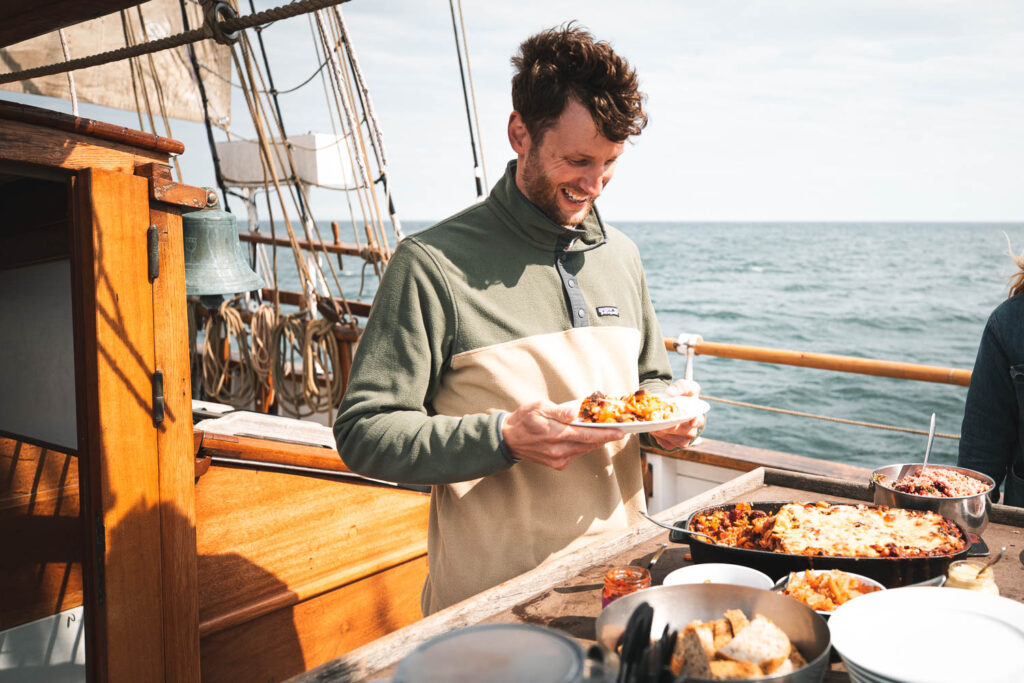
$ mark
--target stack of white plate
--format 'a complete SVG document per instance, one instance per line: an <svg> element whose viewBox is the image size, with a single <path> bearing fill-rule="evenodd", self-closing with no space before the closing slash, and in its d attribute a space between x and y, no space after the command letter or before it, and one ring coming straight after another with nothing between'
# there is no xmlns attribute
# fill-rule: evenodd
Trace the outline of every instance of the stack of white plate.
<svg viewBox="0 0 1024 683"><path fill-rule="evenodd" d="M847 602L833 613L829 622L832 644L843 660L851 679L856 683L935 683L973 681L1020 683L1024 678L1024 605L1010 599L962 589L929 587L907 587L875 592Z"/></svg>

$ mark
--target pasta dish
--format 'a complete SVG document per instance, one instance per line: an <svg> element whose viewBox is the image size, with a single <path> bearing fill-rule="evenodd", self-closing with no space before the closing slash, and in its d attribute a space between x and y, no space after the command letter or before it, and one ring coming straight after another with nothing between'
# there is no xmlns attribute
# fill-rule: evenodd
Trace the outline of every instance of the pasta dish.
<svg viewBox="0 0 1024 683"><path fill-rule="evenodd" d="M792 572L783 593L794 598L818 611L832 612L840 605L858 596L879 590L877 586L866 583L855 576L841 570L833 569L815 572L810 570L799 572Z"/></svg>
<svg viewBox="0 0 1024 683"><path fill-rule="evenodd" d="M662 421L674 418L678 412L677 406L642 389L620 398L612 398L597 390L582 402L578 417L580 421L596 423L621 423L645 421Z"/></svg>

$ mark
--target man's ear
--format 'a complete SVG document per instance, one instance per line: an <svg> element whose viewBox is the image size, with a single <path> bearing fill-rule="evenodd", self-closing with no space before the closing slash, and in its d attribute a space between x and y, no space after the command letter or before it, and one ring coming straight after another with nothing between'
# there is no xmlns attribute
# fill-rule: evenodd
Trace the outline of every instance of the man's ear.
<svg viewBox="0 0 1024 683"><path fill-rule="evenodd" d="M514 151L520 156L525 156L529 148L530 142L530 137L526 126L521 116L517 111L513 111L510 116L508 124L508 135L510 144Z"/></svg>

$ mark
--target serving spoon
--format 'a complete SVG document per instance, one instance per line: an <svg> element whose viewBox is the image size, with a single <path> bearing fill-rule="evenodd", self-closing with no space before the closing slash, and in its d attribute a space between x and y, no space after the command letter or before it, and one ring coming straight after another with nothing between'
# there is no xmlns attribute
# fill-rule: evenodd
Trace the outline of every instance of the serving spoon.
<svg viewBox="0 0 1024 683"><path fill-rule="evenodd" d="M980 578L982 574L988 570L994 565L1001 560L1006 551L1007 547L1003 546L995 558L994 558L987 563L978 571L977 576Z"/></svg>
<svg viewBox="0 0 1024 683"><path fill-rule="evenodd" d="M645 513L641 512L641 515L651 522L666 529L677 531L685 535L694 536L713 544L717 544L714 538L706 534L664 523L651 517Z"/></svg>
<svg viewBox="0 0 1024 683"><path fill-rule="evenodd" d="M927 466L927 464L935 434L936 413L932 412L930 420L930 423L925 453L922 465L919 469L914 469L914 464L904 465L897 475L894 483L913 473L919 473L924 471Z"/></svg>

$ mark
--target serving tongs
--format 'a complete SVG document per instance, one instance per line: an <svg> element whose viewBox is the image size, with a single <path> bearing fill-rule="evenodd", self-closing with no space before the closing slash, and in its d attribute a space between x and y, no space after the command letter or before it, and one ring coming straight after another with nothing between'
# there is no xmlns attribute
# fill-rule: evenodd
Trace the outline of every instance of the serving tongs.
<svg viewBox="0 0 1024 683"><path fill-rule="evenodd" d="M649 521L657 525L666 529L676 531L685 535L697 537L713 545L717 543L713 537L703 533L694 531L684 528L664 523L642 512L640 513Z"/></svg>
<svg viewBox="0 0 1024 683"><path fill-rule="evenodd" d="M622 639L622 645L620 655L620 667L616 683L630 683L639 682L646 683L646 662L644 658L650 647L650 636L654 611L652 606L646 602L642 602L632 613L627 623Z"/></svg>

